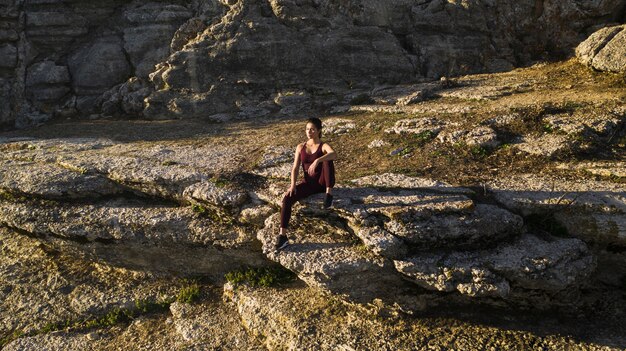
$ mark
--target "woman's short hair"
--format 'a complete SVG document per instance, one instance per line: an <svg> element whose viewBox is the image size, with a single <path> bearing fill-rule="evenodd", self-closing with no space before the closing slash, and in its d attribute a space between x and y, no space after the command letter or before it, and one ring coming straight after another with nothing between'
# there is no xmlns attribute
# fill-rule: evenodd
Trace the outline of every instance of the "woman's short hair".
<svg viewBox="0 0 626 351"><path fill-rule="evenodd" d="M322 121L318 118L313 117L307 119L307 123L310 123L314 125L319 132L319 136L321 139L322 133Z"/></svg>

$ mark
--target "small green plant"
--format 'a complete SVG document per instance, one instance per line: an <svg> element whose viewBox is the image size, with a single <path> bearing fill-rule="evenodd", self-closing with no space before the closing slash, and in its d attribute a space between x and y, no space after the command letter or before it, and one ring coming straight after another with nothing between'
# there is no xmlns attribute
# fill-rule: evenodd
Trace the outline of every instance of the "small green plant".
<svg viewBox="0 0 626 351"><path fill-rule="evenodd" d="M166 311L174 300L164 301L158 301L136 300L134 308L121 308L117 307L102 316L94 318L79 320L72 320L68 319L63 322L50 322L46 324L40 329L26 334L21 331L15 331L11 334L0 338L0 348L18 338L25 336L31 336L50 333L58 330L77 331L84 331L90 329L107 327L116 325L122 323L126 323L134 319L138 316L143 314ZM194 296L193 291L195 288L188 291L182 292L185 288L179 294L179 299L181 295L188 299Z"/></svg>
<svg viewBox="0 0 626 351"><path fill-rule="evenodd" d="M415 136L415 140L421 145L422 145L428 142L434 138L435 138L436 134L433 131L427 130L420 133Z"/></svg>
<svg viewBox="0 0 626 351"><path fill-rule="evenodd" d="M28 198L22 195L18 195L13 193L1 191L0 189L0 200L3 200L11 202L24 202L28 200Z"/></svg>
<svg viewBox="0 0 626 351"><path fill-rule="evenodd" d="M221 188L225 187L229 184L230 184L229 180L222 177L213 177L209 180L218 188Z"/></svg>
<svg viewBox="0 0 626 351"><path fill-rule="evenodd" d="M176 165L177 163L176 161L170 160L166 160L162 162L161 165L166 166Z"/></svg>
<svg viewBox="0 0 626 351"><path fill-rule="evenodd" d="M0 349L1 349L7 344L23 336L24 335L23 331L19 330L16 330L12 332L13 333L7 335L0 338Z"/></svg>
<svg viewBox="0 0 626 351"><path fill-rule="evenodd" d="M230 272L225 275L225 279L232 284L236 286L238 285L245 284L255 287L271 287L287 283L295 279L295 274L288 270L282 267L258 268L248 267Z"/></svg>
<svg viewBox="0 0 626 351"><path fill-rule="evenodd" d="M483 157L487 156L489 152L486 148L477 145L470 147L470 152L475 156Z"/></svg>
<svg viewBox="0 0 626 351"><path fill-rule="evenodd" d="M542 128L543 132L547 134L551 134L555 132L555 128L550 124L548 123L544 123L543 125L542 123Z"/></svg>
<svg viewBox="0 0 626 351"><path fill-rule="evenodd" d="M209 211L206 207L200 204L193 204L192 207L193 212L198 213L196 214L204 215L208 213Z"/></svg>
<svg viewBox="0 0 626 351"><path fill-rule="evenodd" d="M178 302L190 304L197 300L200 296L200 286L195 282L181 288L176 298Z"/></svg>

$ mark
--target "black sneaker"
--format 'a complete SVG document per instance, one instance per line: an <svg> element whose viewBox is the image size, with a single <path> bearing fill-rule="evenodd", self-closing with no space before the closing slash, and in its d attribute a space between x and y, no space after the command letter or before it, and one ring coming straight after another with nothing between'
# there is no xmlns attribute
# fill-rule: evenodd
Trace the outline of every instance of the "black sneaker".
<svg viewBox="0 0 626 351"><path fill-rule="evenodd" d="M287 236L283 235L279 235L276 240L274 247L275 251L279 251L285 248L289 243Z"/></svg>
<svg viewBox="0 0 626 351"><path fill-rule="evenodd" d="M326 209L332 206L333 199L333 195L327 193L324 200L324 204L323 205L324 209Z"/></svg>

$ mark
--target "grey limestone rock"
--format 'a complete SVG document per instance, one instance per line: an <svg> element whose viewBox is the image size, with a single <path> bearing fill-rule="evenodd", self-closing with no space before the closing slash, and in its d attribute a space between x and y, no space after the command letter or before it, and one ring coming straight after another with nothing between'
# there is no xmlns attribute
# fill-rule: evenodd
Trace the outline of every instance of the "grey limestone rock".
<svg viewBox="0 0 626 351"><path fill-rule="evenodd" d="M425 190L446 193L460 193L470 195L474 192L470 189L453 186L444 182L426 178L418 177L413 177L402 174L394 173L384 173L375 175L367 176L351 180L350 182L356 185L361 186L396 188L408 188Z"/></svg>
<svg viewBox="0 0 626 351"><path fill-rule="evenodd" d="M278 178L289 178L294 156L295 148L269 146L265 149L260 159L257 163L257 167L253 172L256 174L267 177Z"/></svg>
<svg viewBox="0 0 626 351"><path fill-rule="evenodd" d="M581 62L597 70L618 73L626 73L626 25L620 25L618 26L606 27L599 30L594 33L576 48L576 54Z"/></svg>
<svg viewBox="0 0 626 351"><path fill-rule="evenodd" d="M323 121L323 133L328 134L335 135L339 135L348 133L354 129L356 125L354 121L350 119L340 118L330 118Z"/></svg>
<svg viewBox="0 0 626 351"><path fill-rule="evenodd" d="M262 348L254 338L249 333L242 324L241 317L233 305L223 303L219 300L213 302L197 305L187 304L176 302L170 305L171 318L173 322L177 336L185 341L185 347L198 350L203 349L218 349L261 350Z"/></svg>
<svg viewBox="0 0 626 351"><path fill-rule="evenodd" d="M26 22L25 30L29 39L38 49L48 51L60 53L66 51L74 40L88 33L89 20L81 14L73 11L66 8L58 7L53 3L46 11L45 7L37 10L33 9L25 12Z"/></svg>
<svg viewBox="0 0 626 351"><path fill-rule="evenodd" d="M17 65L18 56L17 55L17 49L14 45L8 44L0 45L0 68L15 68Z"/></svg>
<svg viewBox="0 0 626 351"><path fill-rule="evenodd" d="M391 145L387 142L381 139L374 139L368 144L368 148L370 149L374 148L378 148Z"/></svg>
<svg viewBox="0 0 626 351"><path fill-rule="evenodd" d="M96 240L115 240L128 243L152 243L157 244L176 243L214 245L231 248L248 242L246 234L234 228L220 228L219 224L195 214L190 207L176 208L154 206L150 207L127 201L118 200L96 205L50 205L25 202L1 202L2 212L0 221L5 225L45 237L49 235L70 239L95 241Z"/></svg>
<svg viewBox="0 0 626 351"><path fill-rule="evenodd" d="M61 98L71 91L69 85L71 80L67 66L57 65L52 61L43 61L32 65L27 71L26 85L32 95L30 99L37 101L54 101Z"/></svg>
<svg viewBox="0 0 626 351"><path fill-rule="evenodd" d="M99 40L74 52L69 61L69 67L73 80L72 82L73 88L77 95L97 95L101 94L112 87L125 81L130 77L131 71L131 66L126 57L121 40L116 37L107 37Z"/></svg>
<svg viewBox="0 0 626 351"><path fill-rule="evenodd" d="M17 339L4 347L3 350L14 351L32 350L53 351L57 351L70 350L68 349L90 351L95 349L92 345L92 341L85 335L80 334L76 335L69 333L62 333L58 334L48 334L40 335Z"/></svg>
<svg viewBox="0 0 626 351"><path fill-rule="evenodd" d="M441 133L437 136L439 141L453 144L462 143L468 146L476 146L486 148L495 148L500 144L498 140L497 134L492 128L485 126L480 126L468 131L467 130L445 131Z"/></svg>
<svg viewBox="0 0 626 351"><path fill-rule="evenodd" d="M224 209L238 212L239 207L246 201L248 197L246 192L242 189L240 189L231 184L223 184L213 180L206 180L208 181L199 182L191 185L184 190L183 197L190 199L192 201L208 204L216 208Z"/></svg>
<svg viewBox="0 0 626 351"><path fill-rule="evenodd" d="M380 257L374 256L357 248L344 231L330 224L317 220L314 227L297 222L292 217L292 229L289 235L291 244L278 253L273 250L274 239L278 232L279 214L274 214L265 221L266 226L257 233L257 237L262 243L264 252L268 258L295 272L304 281L310 286L341 295L346 295L357 301L369 301L375 297L394 293L394 289L401 289L403 283L395 274L390 262Z"/></svg>
<svg viewBox="0 0 626 351"><path fill-rule="evenodd" d="M105 154L97 152L89 152L73 156L68 155L59 160L59 163L68 167L101 174L129 188L137 190L146 194L175 200L184 201L183 192L189 185L208 179L206 175L196 170L177 164L170 164L147 159L141 157L123 156L112 154Z"/></svg>
<svg viewBox="0 0 626 351"><path fill-rule="evenodd" d="M557 131L564 133L568 135L590 137L605 137L613 135L615 131L618 131L626 122L626 116L622 115L618 112L611 111L603 114L590 112L584 113L549 115L544 117L544 121L552 128Z"/></svg>
<svg viewBox="0 0 626 351"><path fill-rule="evenodd" d="M496 242L521 232L523 223L520 217L496 206L477 204L473 210L466 213L447 214L444 209L443 214L435 213L425 213L414 217L409 220L405 219L400 220L392 219L385 223L386 230L408 243L425 247L449 247L453 245L471 246L488 242Z"/></svg>
<svg viewBox="0 0 626 351"><path fill-rule="evenodd" d="M51 199L77 199L82 198L95 199L102 196L108 196L118 194L124 191L123 187L100 175L83 173L78 170L71 170L52 163L18 162L0 162L0 187L3 191L19 195L24 194L30 196L34 196Z"/></svg>
<svg viewBox="0 0 626 351"><path fill-rule="evenodd" d="M595 262L585 244L577 239L555 239L545 240L531 234L524 234L513 242L501 244L493 250L484 250L473 252L434 253L428 252L418 254L407 260L395 260L396 268L416 283L427 289L450 292L456 290L463 294L471 296L493 296L506 297L515 293L513 290L518 289L554 291L562 290L573 284L582 282L595 268Z"/></svg>
<svg viewBox="0 0 626 351"><path fill-rule="evenodd" d="M142 78L147 78L148 74L154 70L154 66L166 58L170 53L170 41L180 26L189 19L192 15L188 8L178 5L174 5L155 3L148 3L140 7L128 9L124 14L124 18L131 24L124 31L124 49L128 54L136 76Z"/></svg>
<svg viewBox="0 0 626 351"><path fill-rule="evenodd" d="M610 243L624 244L626 237L626 222L624 214L626 210L626 193L620 184L603 181L594 181L588 180L572 181L551 177L527 174L496 180L489 182L489 187L499 202L507 208L525 216L532 215L553 216L570 234L591 243L603 245Z"/></svg>
<svg viewBox="0 0 626 351"><path fill-rule="evenodd" d="M405 119L397 121L393 127L385 130L386 133L405 134L412 134L431 133L434 135L438 134L444 127L446 123L435 118L427 117L428 118L410 119Z"/></svg>
<svg viewBox="0 0 626 351"><path fill-rule="evenodd" d="M76 259L66 250L56 250L40 240L2 228L0 232L0 249L3 253L0 259L0 316L0 333L7 336L10 331L19 330L28 333L40 330L50 323L59 323L69 320L77 320L98 317L115 308L134 307L134 301L140 299L157 301L162 296L172 296L176 292L169 279L160 278L144 271L121 268L93 261ZM34 339L24 338L5 348L23 350L24 345L37 345ZM31 349L40 349L46 344L44 340L42 345ZM53 337L54 333L47 336Z"/></svg>
<svg viewBox="0 0 626 351"><path fill-rule="evenodd" d="M518 149L524 152L534 155L546 157L553 157L566 152L571 152L577 149L580 144L579 140L571 138L566 135L554 134L546 134L539 136L528 135L518 138L513 145Z"/></svg>
<svg viewBox="0 0 626 351"><path fill-rule="evenodd" d="M152 90L143 80L136 77L131 77L128 81L112 88L100 96L97 102L101 107L102 114L109 116L112 115L120 115L118 114L134 116L141 115L144 109L144 99L149 95Z"/></svg>

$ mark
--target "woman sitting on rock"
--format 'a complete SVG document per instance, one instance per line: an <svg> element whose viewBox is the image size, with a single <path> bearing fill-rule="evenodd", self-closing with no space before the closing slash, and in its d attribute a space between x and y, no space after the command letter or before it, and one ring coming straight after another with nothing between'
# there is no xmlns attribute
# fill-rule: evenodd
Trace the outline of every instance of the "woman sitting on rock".
<svg viewBox="0 0 626 351"><path fill-rule="evenodd" d="M336 160L336 154L329 144L321 142L322 127L322 123L320 119L316 118L311 118L307 120L305 132L308 140L296 147L293 166L291 172L291 184L284 196L282 201L280 231L275 242L275 249L280 250L288 245L287 229L291 214L292 207L295 202L314 194L325 192L324 207L327 208L331 206L333 197L331 193L333 187L335 183L335 174L333 160ZM304 173L304 180L296 185L296 181L299 171L301 163Z"/></svg>

